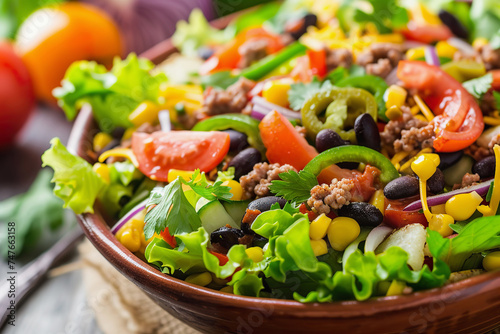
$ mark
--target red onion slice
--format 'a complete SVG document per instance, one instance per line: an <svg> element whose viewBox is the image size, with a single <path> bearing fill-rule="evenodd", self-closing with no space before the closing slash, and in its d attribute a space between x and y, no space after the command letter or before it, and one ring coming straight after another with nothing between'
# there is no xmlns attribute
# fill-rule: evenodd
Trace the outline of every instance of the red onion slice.
<svg viewBox="0 0 500 334"><path fill-rule="evenodd" d="M253 106L253 110L256 114L261 113L265 115L274 110L278 111L282 115L291 120L301 119L301 113L294 111L269 102L263 98L259 96L254 96L252 99Z"/></svg>
<svg viewBox="0 0 500 334"><path fill-rule="evenodd" d="M120 229L122 227L135 216L143 210L145 209L145 206L148 200L148 198L140 203L128 212L111 228L111 233L116 234Z"/></svg>
<svg viewBox="0 0 500 334"><path fill-rule="evenodd" d="M370 251L374 252L377 247L392 233L394 229L390 227L384 225L380 225L376 227L375 227L368 235L365 242L365 253Z"/></svg>
<svg viewBox="0 0 500 334"><path fill-rule="evenodd" d="M475 51L473 47L468 43L456 37L452 37L447 40L449 44L457 48L461 51L466 55L474 55Z"/></svg>
<svg viewBox="0 0 500 334"><path fill-rule="evenodd" d="M483 197L487 194L491 184L492 180L490 180L465 188L459 189L446 193L428 197L427 200L428 206L430 207L446 203L448 199L449 199L455 195L469 193L476 191L479 195ZM414 211L419 210L423 207L420 199L411 203L402 210L407 211Z"/></svg>
<svg viewBox="0 0 500 334"><path fill-rule="evenodd" d="M440 61L435 48L431 46L427 46L429 47L426 47L424 52L425 56L425 59L428 64L435 66L440 66Z"/></svg>

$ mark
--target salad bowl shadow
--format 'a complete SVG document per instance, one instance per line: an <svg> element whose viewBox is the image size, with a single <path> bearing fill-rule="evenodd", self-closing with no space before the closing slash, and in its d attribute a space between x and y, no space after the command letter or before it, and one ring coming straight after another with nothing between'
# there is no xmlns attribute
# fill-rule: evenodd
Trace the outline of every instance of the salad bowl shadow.
<svg viewBox="0 0 500 334"><path fill-rule="evenodd" d="M100 253L122 274L136 285L165 310L190 326L205 333L372 333L484 333L500 326L500 272L488 273L435 289L414 293L409 295L378 298L362 302L352 301L318 304L303 304L296 301L238 296L190 284L162 273L127 250L111 233L110 227L114 222L103 215L97 206L95 214L83 214L77 216L80 225L87 237ZM74 124L67 147L71 152L93 163L91 156L92 138L99 131L93 119L90 107L86 105L81 110ZM142 55L158 64L177 51L168 40ZM235 16L228 16L212 23L216 27L223 28Z"/></svg>
<svg viewBox="0 0 500 334"><path fill-rule="evenodd" d="M352 301L320 304L302 304L296 301L238 296L190 284L162 273L139 258L122 246L110 231L111 220L102 217L98 207L95 213L79 215L78 220L87 237L97 249L115 268L136 285L165 310L187 324L205 333L394 333L482 333L500 326L500 272L488 273L445 286L446 287L400 296L378 298L363 302ZM81 111L74 125L68 145L71 151L91 162L89 152L93 135L98 131L89 107L85 106Z"/></svg>

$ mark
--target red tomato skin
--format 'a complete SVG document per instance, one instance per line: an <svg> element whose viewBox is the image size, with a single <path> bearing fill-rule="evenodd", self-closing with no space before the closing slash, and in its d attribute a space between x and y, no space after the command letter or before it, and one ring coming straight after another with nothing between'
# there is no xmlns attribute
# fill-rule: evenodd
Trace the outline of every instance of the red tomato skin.
<svg viewBox="0 0 500 334"><path fill-rule="evenodd" d="M439 152L454 152L465 148L471 145L481 134L484 128L484 125L482 113L474 98L465 90L461 84L445 72L434 66L418 61L401 61L398 66L397 75L399 79L403 81L406 87L417 89L431 110L437 115L432 121L436 135L434 143L434 148Z"/></svg>
<svg viewBox="0 0 500 334"><path fill-rule="evenodd" d="M424 43L426 44L430 44L434 42L446 40L454 36L448 27L444 25L437 25L417 26L413 23L409 23L409 28L401 31L406 39Z"/></svg>
<svg viewBox="0 0 500 334"><path fill-rule="evenodd" d="M386 207L384 215L384 222L391 227L398 229L410 224L418 223L427 228L428 224L424 214L417 211L403 211L403 208L408 204L412 202L416 197L411 198L402 200L390 200L386 199Z"/></svg>
<svg viewBox="0 0 500 334"><path fill-rule="evenodd" d="M27 68L23 62L14 52L11 46L4 42L0 42L0 144L0 148L5 147L13 143L17 135L30 116L35 105L35 98L33 84Z"/></svg>
<svg viewBox="0 0 500 334"><path fill-rule="evenodd" d="M216 256L219 261L219 265L222 266L226 264L229 260L227 256L223 254L214 251L210 251L209 249L209 251L212 255Z"/></svg>
<svg viewBox="0 0 500 334"><path fill-rule="evenodd" d="M214 168L221 162L228 152L230 143L229 135L227 133L215 131L206 132L184 131L174 131L170 132L157 132L150 134L135 132L132 137L132 149L139 163L139 170L144 174L152 179L165 182L168 180L168 173L170 169L176 169L190 171L198 169L203 172L208 172Z"/></svg>

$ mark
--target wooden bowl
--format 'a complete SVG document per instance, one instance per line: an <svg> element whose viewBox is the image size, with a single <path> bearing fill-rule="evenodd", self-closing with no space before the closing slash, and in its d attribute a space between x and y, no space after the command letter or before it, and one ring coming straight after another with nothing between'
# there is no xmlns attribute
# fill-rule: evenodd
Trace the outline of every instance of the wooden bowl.
<svg viewBox="0 0 500 334"><path fill-rule="evenodd" d="M97 209L95 214L78 215L78 220L87 237L104 257L119 271L168 312L189 325L205 333L377 333L482 333L500 327L500 272L484 274L439 288L404 296L378 298L363 302L352 301L323 304L303 304L289 300L245 297L224 293L190 284L162 273L137 257L120 244L110 231L110 227ZM84 107L75 122L68 145L70 150L89 161L93 160L87 154L91 146L93 136L98 132L89 107ZM144 54L157 64L176 51L169 40ZM230 17L213 23L219 27L225 26Z"/></svg>

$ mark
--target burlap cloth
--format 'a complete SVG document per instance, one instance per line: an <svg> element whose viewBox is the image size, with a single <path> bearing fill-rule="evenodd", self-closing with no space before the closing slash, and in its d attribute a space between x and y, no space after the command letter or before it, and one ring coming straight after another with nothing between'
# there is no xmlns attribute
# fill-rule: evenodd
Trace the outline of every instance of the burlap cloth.
<svg viewBox="0 0 500 334"><path fill-rule="evenodd" d="M89 241L85 240L79 247L83 265L83 278L88 304L94 311L97 322L102 331L107 334L144 334L148 333L169 334L195 334L200 333L181 322L165 311L156 304L143 292L111 266L103 256L93 247Z"/></svg>

